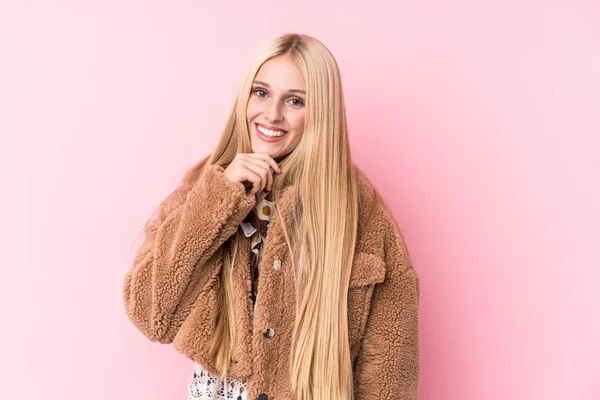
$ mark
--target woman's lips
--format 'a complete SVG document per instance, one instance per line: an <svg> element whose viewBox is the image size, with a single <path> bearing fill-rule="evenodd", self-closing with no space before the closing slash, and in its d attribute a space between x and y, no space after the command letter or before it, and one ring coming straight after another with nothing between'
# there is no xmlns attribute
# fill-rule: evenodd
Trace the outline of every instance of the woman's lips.
<svg viewBox="0 0 600 400"><path fill-rule="evenodd" d="M283 130L284 134L280 136L270 136L266 135L259 130L258 127L259 125L263 127L265 127L261 124L257 124L255 123L254 125L257 136L263 141L269 143L274 143L279 141L283 139L287 133L288 132Z"/></svg>
<svg viewBox="0 0 600 400"><path fill-rule="evenodd" d="M275 131L282 131L287 133L287 131L281 128L264 124L260 123L256 123L256 124L265 128L268 129Z"/></svg>

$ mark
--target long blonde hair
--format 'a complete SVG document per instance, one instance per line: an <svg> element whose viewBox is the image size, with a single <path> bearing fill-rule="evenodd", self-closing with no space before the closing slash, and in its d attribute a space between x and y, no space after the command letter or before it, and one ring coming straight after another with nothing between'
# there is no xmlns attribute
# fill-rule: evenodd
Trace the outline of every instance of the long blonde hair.
<svg viewBox="0 0 600 400"><path fill-rule="evenodd" d="M297 147L281 162L282 174L275 174L272 191L276 205L282 189L292 183L297 187L298 201L294 206L292 224L282 227L296 274L296 315L290 359L290 375L293 398L297 400L347 400L353 398L353 375L348 332L348 290L357 232L359 201L356 172L351 156L340 73L334 57L321 42L307 35L287 33L277 37L260 48L253 58L215 150L186 174L183 184L189 186L198 179L205 164L218 164L226 169L238 152L248 153L252 151L246 118L246 110L254 78L262 64L272 58L284 55L290 55L304 75L307 91L304 133ZM235 340L235 311L232 276L232 270L237 252L239 231L229 241L233 251L225 251L218 298L218 324L209 350L216 369L226 376L230 366L230 358ZM280 219L279 209L274 207Z"/></svg>

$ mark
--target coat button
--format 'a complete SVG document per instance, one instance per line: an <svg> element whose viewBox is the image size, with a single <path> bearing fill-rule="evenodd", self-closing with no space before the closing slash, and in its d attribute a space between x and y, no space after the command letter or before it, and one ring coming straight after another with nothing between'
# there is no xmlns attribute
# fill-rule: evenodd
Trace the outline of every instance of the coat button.
<svg viewBox="0 0 600 400"><path fill-rule="evenodd" d="M257 400L268 400L268 396L264 393L260 393L257 397Z"/></svg>
<svg viewBox="0 0 600 400"><path fill-rule="evenodd" d="M281 260L277 259L275 259L273 264L273 268L275 271L279 271L281 266Z"/></svg>
<svg viewBox="0 0 600 400"><path fill-rule="evenodd" d="M269 328L264 331L264 337L267 338L272 338L274 335L274 330L271 328Z"/></svg>

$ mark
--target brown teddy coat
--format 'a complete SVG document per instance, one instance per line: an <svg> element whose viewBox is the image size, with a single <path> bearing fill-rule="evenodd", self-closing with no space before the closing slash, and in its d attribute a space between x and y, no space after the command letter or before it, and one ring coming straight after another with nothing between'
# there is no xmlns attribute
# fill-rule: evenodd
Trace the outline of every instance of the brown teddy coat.
<svg viewBox="0 0 600 400"><path fill-rule="evenodd" d="M200 364L211 374L218 374L209 360L209 345L216 326L216 299L225 241L235 233L243 219L255 207L256 195L247 192L243 184L228 181L219 165L206 165L203 175L190 189L177 191L174 197L160 205L158 215L146 228L145 239L124 279L123 296L126 313L134 325L150 340L161 343L171 343L175 349ZM352 266L348 300L350 345L353 363L355 400L395 399L416 400L419 381L419 339L418 318L419 282L402 235L389 212L366 179L359 173L361 205L355 260ZM275 212L269 225L268 240L261 264L260 293L252 329L251 277L248 257L237 256L234 271L237 339L233 351L229 377L247 380L248 400L257 398L275 400L291 399L289 359L295 315L294 276L279 217ZM288 220L297 191L295 185L285 188L277 204L284 220ZM250 254L250 242L241 240L239 254ZM263 334L270 327L274 336Z"/></svg>

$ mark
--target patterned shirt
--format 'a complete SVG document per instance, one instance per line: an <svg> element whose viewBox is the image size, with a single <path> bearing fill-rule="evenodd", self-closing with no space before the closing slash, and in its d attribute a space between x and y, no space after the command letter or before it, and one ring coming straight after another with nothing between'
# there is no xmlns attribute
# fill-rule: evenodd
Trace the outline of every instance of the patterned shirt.
<svg viewBox="0 0 600 400"><path fill-rule="evenodd" d="M260 275L260 265L263 255L263 251L266 244L267 228L270 221L274 206L271 193L261 192L257 199L257 204L253 211L249 213L240 225L246 237L250 238L251 254L251 267L253 285L252 298L255 309L258 296L258 286Z"/></svg>
<svg viewBox="0 0 600 400"><path fill-rule="evenodd" d="M262 192L257 195L256 207L246 217L240 225L245 236L250 240L251 254L251 261L250 265L253 284L251 296L255 312L258 295L258 286L260 275L260 265L266 244L267 228L274 209L271 192ZM188 382L188 400L247 400L246 382L238 379L227 379L223 380L208 373L199 363L195 363L193 372Z"/></svg>

